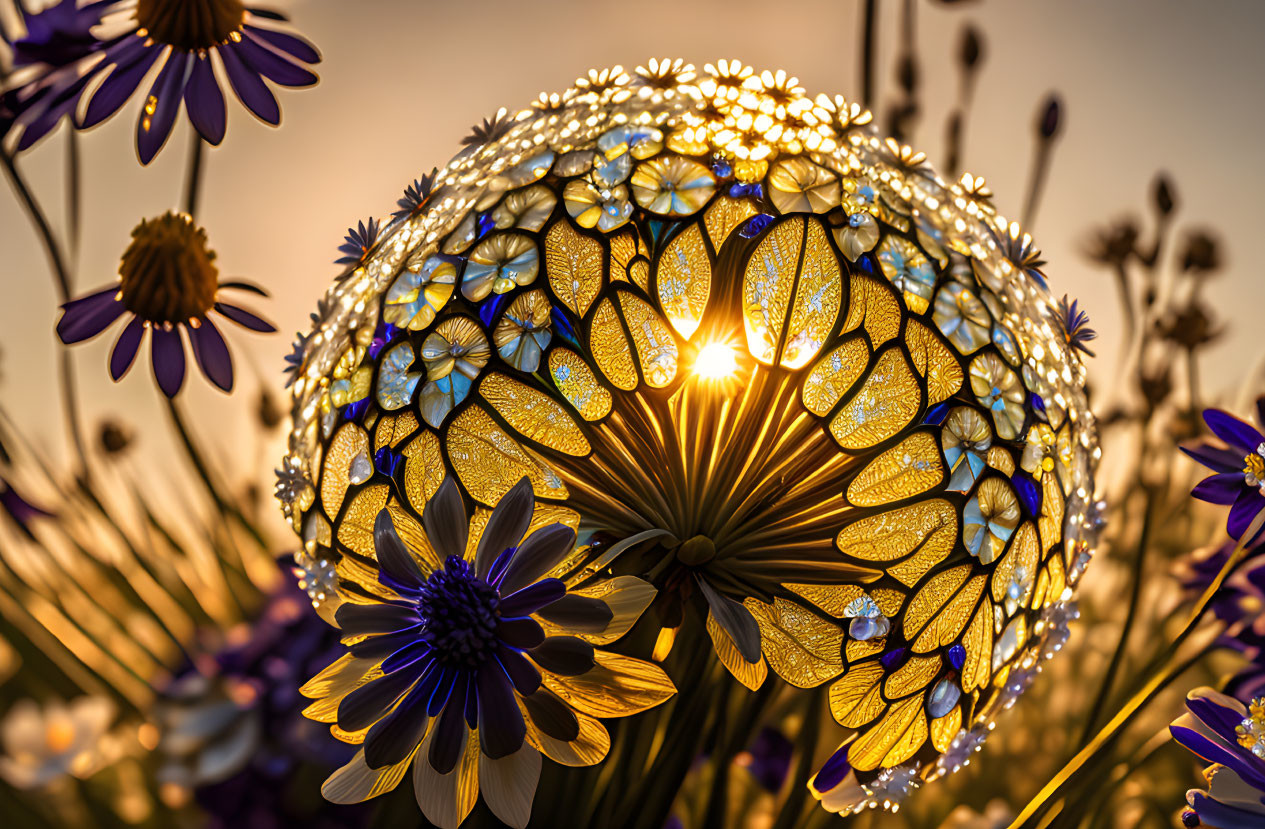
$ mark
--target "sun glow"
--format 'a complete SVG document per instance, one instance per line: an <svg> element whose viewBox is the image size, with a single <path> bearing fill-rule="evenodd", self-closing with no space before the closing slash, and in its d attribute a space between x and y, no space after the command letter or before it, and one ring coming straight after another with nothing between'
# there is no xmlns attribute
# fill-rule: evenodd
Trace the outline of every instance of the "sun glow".
<svg viewBox="0 0 1265 829"><path fill-rule="evenodd" d="M739 367L736 353L732 345L721 342L714 342L706 345L700 349L693 363L693 372L704 379L715 380L722 380L732 378L737 372Z"/></svg>

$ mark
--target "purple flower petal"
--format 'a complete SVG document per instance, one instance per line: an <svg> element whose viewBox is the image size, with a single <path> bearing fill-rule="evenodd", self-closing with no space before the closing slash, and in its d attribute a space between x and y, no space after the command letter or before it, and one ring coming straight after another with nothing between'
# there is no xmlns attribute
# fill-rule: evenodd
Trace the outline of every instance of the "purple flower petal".
<svg viewBox="0 0 1265 829"><path fill-rule="evenodd" d="M1190 712L1216 733L1220 735L1229 742L1237 741L1236 728L1242 721L1242 716L1239 712L1218 703L1210 698L1196 695L1192 693L1186 700L1186 705Z"/></svg>
<svg viewBox="0 0 1265 829"><path fill-rule="evenodd" d="M264 77L282 86L295 88L315 85L319 79L315 74L283 57L248 36L238 43L240 56L250 67Z"/></svg>
<svg viewBox="0 0 1265 829"><path fill-rule="evenodd" d="M512 754L522 746L526 731L525 721L515 698L509 677L496 661L487 664L478 672L477 681L478 730L482 752L491 759L498 759Z"/></svg>
<svg viewBox="0 0 1265 829"><path fill-rule="evenodd" d="M191 69L192 53L173 50L150 89L149 95L137 124L137 150L142 164L149 164L166 142L171 132L183 98L184 88Z"/></svg>
<svg viewBox="0 0 1265 829"><path fill-rule="evenodd" d="M409 590L418 590L427 580L414 558L398 535L388 510L384 508L376 516L374 530L374 542L380 570L396 583Z"/></svg>
<svg viewBox="0 0 1265 829"><path fill-rule="evenodd" d="M1265 442L1265 438L1254 428L1249 424L1223 411L1215 409L1206 409L1203 414L1205 422L1215 435L1230 445L1243 450L1244 453L1254 453L1259 445Z"/></svg>
<svg viewBox="0 0 1265 829"><path fill-rule="evenodd" d="M210 56L200 55L194 59L191 73L184 92L185 108L190 121L206 141L214 146L220 144L224 137L226 129L226 106L223 94L215 75Z"/></svg>
<svg viewBox="0 0 1265 829"><path fill-rule="evenodd" d="M217 50L221 57L234 92L245 107L265 122L275 126L280 123L280 109L274 96L263 81L258 72L251 68L238 52L238 44L229 43Z"/></svg>
<svg viewBox="0 0 1265 829"><path fill-rule="evenodd" d="M395 709L372 726L365 736L365 763L372 769L384 768L404 760L423 739L429 720L426 710L425 690L420 684L408 693Z"/></svg>
<svg viewBox="0 0 1265 829"><path fill-rule="evenodd" d="M80 125L83 129L95 126L116 113L134 92L153 64L165 51L164 47L156 45L146 46L146 38L136 37L125 40L119 45L117 53L112 56L108 50L103 63L111 62L115 64L107 77L91 96Z"/></svg>
<svg viewBox="0 0 1265 829"><path fill-rule="evenodd" d="M520 653L504 644L498 647L496 656L519 694L525 696L531 695L540 687L542 679L539 671Z"/></svg>
<svg viewBox="0 0 1265 829"><path fill-rule="evenodd" d="M398 671L372 680L350 692L339 704L337 714L337 722L339 727L347 731L358 731L371 725L383 716L398 699L418 681L418 674L412 671Z"/></svg>
<svg viewBox="0 0 1265 829"><path fill-rule="evenodd" d="M573 548L576 538L575 531L560 522L542 528L531 534L519 545L508 566L501 584L501 589L507 593L512 593L538 580L557 565Z"/></svg>
<svg viewBox="0 0 1265 829"><path fill-rule="evenodd" d="M577 676L591 670L595 665L594 646L578 637L568 636L552 636L547 638L537 647L530 650L529 654L534 661L547 671L563 676Z"/></svg>
<svg viewBox="0 0 1265 829"><path fill-rule="evenodd" d="M1260 811L1248 811L1220 802L1201 790L1193 790L1188 793L1189 802L1203 824L1218 829L1259 829L1265 820L1265 815Z"/></svg>
<svg viewBox="0 0 1265 829"><path fill-rule="evenodd" d="M393 653L382 662L382 669L384 673L392 673L413 666L415 671L422 672L428 670L430 666L428 662L418 665L419 661L428 660L433 661L433 650L425 640L419 639L411 642ZM344 627L344 633L349 632Z"/></svg>
<svg viewBox="0 0 1265 829"><path fill-rule="evenodd" d="M224 339L214 324L204 317L198 326L190 326L188 330L195 357L204 374L210 382L225 392L231 392L234 382L233 370L230 352Z"/></svg>
<svg viewBox="0 0 1265 829"><path fill-rule="evenodd" d="M133 317L116 342L110 358L110 371L113 381L118 382L127 372L133 363L144 334L144 321L138 317Z"/></svg>
<svg viewBox="0 0 1265 829"><path fill-rule="evenodd" d="M499 608L502 617L510 617L527 616L560 599L566 594L565 584L557 579L546 579L519 590L502 599Z"/></svg>
<svg viewBox="0 0 1265 829"><path fill-rule="evenodd" d="M183 343L178 327L167 331L158 326L152 326L151 356L154 375L161 390L170 398L175 396L182 386L185 374L185 356Z"/></svg>
<svg viewBox="0 0 1265 829"><path fill-rule="evenodd" d="M314 45L302 37L292 34L247 24L242 28L248 37L265 42L270 46L297 59L310 64L320 63L321 55Z"/></svg>
<svg viewBox="0 0 1265 829"><path fill-rule="evenodd" d="M268 293L261 287L250 282L242 280L235 280L233 281L226 281L218 283L218 290L231 289L238 289L248 291L263 297L268 297Z"/></svg>
<svg viewBox="0 0 1265 829"><path fill-rule="evenodd" d="M447 774L454 769L465 747L467 730L463 715L467 697L468 679L459 676L453 694L439 719L432 737L427 760L439 774ZM423 762L420 758L416 762Z"/></svg>
<svg viewBox="0 0 1265 829"><path fill-rule="evenodd" d="M1265 768L1258 759L1244 751L1236 752L1214 742L1193 729L1183 725L1170 725L1170 732L1175 740L1188 750L1210 763L1219 763L1228 767L1247 783L1255 788L1265 790L1265 777L1262 773Z"/></svg>
<svg viewBox="0 0 1265 829"><path fill-rule="evenodd" d="M523 698L523 703L535 728L553 738L565 742L571 742L578 737L580 728L578 719L573 710L556 695L546 689L542 689L529 696Z"/></svg>
<svg viewBox="0 0 1265 829"><path fill-rule="evenodd" d="M1200 500L1212 503L1225 505L1234 503L1237 497L1243 492L1245 484L1243 472L1225 472L1212 475L1199 482L1191 491L1192 496Z"/></svg>
<svg viewBox="0 0 1265 829"><path fill-rule="evenodd" d="M419 618L415 609L409 606L390 603L361 604L348 602L340 606L335 615L336 621L344 636L391 633L417 624Z"/></svg>
<svg viewBox="0 0 1265 829"><path fill-rule="evenodd" d="M71 113L75 108L84 89L96 77L97 73L95 69L66 84L60 83L39 90L31 97L19 104L23 110L19 120L24 124L22 135L16 148L20 152L27 150L53 129L63 117Z"/></svg>
<svg viewBox="0 0 1265 829"><path fill-rule="evenodd" d="M848 757L850 741L839 748L823 765L811 783L818 793L824 793L836 788L852 770Z"/></svg>
<svg viewBox="0 0 1265 829"><path fill-rule="evenodd" d="M106 289L71 301L62 306L63 314L56 327L59 338L67 345L83 341L96 336L115 321L126 310L123 303L115 298L118 293L117 285Z"/></svg>
<svg viewBox="0 0 1265 829"><path fill-rule="evenodd" d="M1202 442L1194 445L1179 447L1184 453L1202 465L1218 472L1228 472L1241 470L1243 466L1243 457L1241 453Z"/></svg>
<svg viewBox="0 0 1265 829"><path fill-rule="evenodd" d="M263 333L271 333L276 331L275 327L270 323L255 315L237 306L221 302L216 302L214 307L220 314L246 328Z"/></svg>
<svg viewBox="0 0 1265 829"><path fill-rule="evenodd" d="M1230 510L1227 523L1227 530L1229 535L1236 540L1241 538L1257 515L1265 506L1265 497L1257 489L1244 489L1234 503ZM1259 535L1259 529L1255 535Z"/></svg>
<svg viewBox="0 0 1265 829"><path fill-rule="evenodd" d="M497 636L503 641L518 648L527 649L537 647L546 639L543 629L537 621L525 617L512 619L502 618L497 625Z"/></svg>

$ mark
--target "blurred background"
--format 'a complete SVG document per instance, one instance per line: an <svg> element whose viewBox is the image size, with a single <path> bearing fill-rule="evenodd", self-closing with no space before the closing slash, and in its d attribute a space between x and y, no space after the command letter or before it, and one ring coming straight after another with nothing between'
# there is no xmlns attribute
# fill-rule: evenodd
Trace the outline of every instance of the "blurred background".
<svg viewBox="0 0 1265 829"><path fill-rule="evenodd" d="M283 333L231 338L240 368L238 394L255 394L260 383L281 397L282 358L338 267L331 264L346 227L369 216L387 217L407 182L451 158L470 126L503 106L520 109L542 91L562 89L590 67L634 66L654 56L682 57L697 64L733 56L760 68L786 68L809 90L860 98L860 0L678 0L442 3L411 0L278 0L275 4L324 52L318 88L280 96L285 129L273 130L230 105L229 138L210 151L200 218L218 255L222 278L242 276L268 287L274 300L256 304ZM1057 89L1064 101L1061 138L1032 231L1048 261L1052 292L1080 298L1100 334L1090 366L1093 385L1105 390L1116 380L1120 322L1112 274L1086 260L1092 229L1118 217L1146 213L1155 171L1167 170L1176 186L1179 227L1210 226L1220 237L1223 269L1203 295L1229 329L1201 368L1210 396L1243 376L1265 354L1258 337L1265 282L1249 263L1262 219L1256 194L1265 190L1258 145L1265 128L1259 82L1265 75L1265 4L1250 0L1190 4L1179 0L1033 0L1023 3L977 2L917 3L913 35L920 66L922 110L907 139L937 164L944 163L946 119L958 96L957 58L962 28L969 20L985 36L962 152L962 169L986 177L1002 214L1018 219L1028 185L1038 109L1046 93ZM42 250L14 198L0 198L0 233L6 255L5 300L0 303L0 397L20 428L57 454L65 442L55 412L56 303ZM191 128L181 120L166 150L146 169L134 163L135 98L120 114L84 138L85 222L76 292L109 282L136 220L176 207ZM139 427L136 462L159 461L172 450L158 399L149 382L112 383L103 369L114 337L103 337L73 353L88 420L123 414ZM266 493L280 443L261 447L251 406L235 405L205 383L190 382L185 391L197 428L219 454L253 466ZM880 124L898 92L895 61L901 40L902 2L879 2L876 91ZM60 216L64 149L54 136L24 156L25 170L54 216Z"/></svg>

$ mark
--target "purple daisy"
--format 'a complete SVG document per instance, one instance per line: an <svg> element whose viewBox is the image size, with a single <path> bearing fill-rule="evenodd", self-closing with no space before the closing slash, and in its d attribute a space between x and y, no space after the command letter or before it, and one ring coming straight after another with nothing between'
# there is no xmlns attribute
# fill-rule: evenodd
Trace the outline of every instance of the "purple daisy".
<svg viewBox="0 0 1265 829"><path fill-rule="evenodd" d="M273 26L288 19L275 12L246 7L240 0L115 0L106 12L127 16L124 31L99 44L103 57L92 67L92 75L105 75L100 85L89 95L80 126L88 129L113 115L130 98L155 65L160 67L146 98L137 126L137 151L142 164L148 164L167 141L182 103L191 123L208 143L219 144L226 130L226 104L219 77L222 73L242 104L259 119L274 126L280 123L280 107L264 79L284 87L296 88L314 85L319 78L301 64L317 64L322 56L308 40Z"/></svg>
<svg viewBox="0 0 1265 829"><path fill-rule="evenodd" d="M1231 505L1226 529L1232 538L1239 540L1265 506L1265 438L1257 428L1221 410L1207 408L1203 414L1205 422L1214 435L1227 445L1221 446L1205 440L1182 448L1183 452L1216 473L1202 480L1192 491L1193 497L1216 504ZM1258 420L1265 422L1265 398L1259 398L1257 402Z"/></svg>
<svg viewBox="0 0 1265 829"><path fill-rule="evenodd" d="M219 291L236 288L267 296L263 290L246 282L219 282L214 252L208 249L205 231L195 225L187 214L168 213L154 220L144 220L132 231L133 240L122 257L118 284L65 303L56 333L66 345L95 338L123 314L132 315L115 344L109 363L111 377L117 382L129 371L147 330L152 331L151 350L153 370L160 389L169 397L175 397L184 382L186 362L182 329L188 337L196 359L207 379L225 392L231 391L234 381L231 357L225 340L209 315L212 311L248 329L265 333L276 331L271 324L243 308L219 300Z"/></svg>
<svg viewBox="0 0 1265 829"><path fill-rule="evenodd" d="M615 597L599 584L573 593L572 582L553 576L574 549L575 531L569 525L541 521L527 477L505 493L485 521L472 522L456 481L449 476L426 504L420 522L395 505L378 512L373 532L377 585L362 584L364 601L343 603L335 614L349 652L312 679L301 691L315 700L306 715L337 726L336 735L363 746L354 759L326 781L321 792L334 803L359 803L396 786L411 762L415 796L426 818L443 829L456 829L470 811L479 791L497 819L520 829L528 823L543 755L567 765L590 765L603 759L610 739L597 717L632 715L662 702L676 690L658 667L593 647L623 635L653 598L654 590L636 578L621 584L638 598L613 604L598 596Z"/></svg>
<svg viewBox="0 0 1265 829"><path fill-rule="evenodd" d="M1187 792L1188 809L1182 815L1183 823L1189 827L1204 825L1221 829L1246 829L1265 825L1265 701L1257 698L1245 706L1242 702L1208 688L1198 688L1187 694L1187 712L1171 724L1170 732L1178 743L1211 764L1203 773L1209 784L1208 790L1193 789Z"/></svg>
<svg viewBox="0 0 1265 829"><path fill-rule="evenodd" d="M90 31L100 22L103 12L117 0L88 3L80 7L76 0L61 1L34 14L21 7L25 35L12 43L13 82L0 98L0 139L11 130L20 135L16 147L19 152L27 149L50 132L64 116L73 112L81 94L95 75L92 70L100 42Z"/></svg>

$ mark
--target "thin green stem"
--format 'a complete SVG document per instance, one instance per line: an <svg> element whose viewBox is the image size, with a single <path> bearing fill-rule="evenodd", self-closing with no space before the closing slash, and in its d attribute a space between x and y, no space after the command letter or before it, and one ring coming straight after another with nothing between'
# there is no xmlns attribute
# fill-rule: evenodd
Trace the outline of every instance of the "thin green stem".
<svg viewBox="0 0 1265 829"><path fill-rule="evenodd" d="M876 32L877 0L864 0L864 6L862 32L862 75L861 84L862 104L873 112L876 108L874 97L875 39Z"/></svg>
<svg viewBox="0 0 1265 829"><path fill-rule="evenodd" d="M1109 697L1127 650L1131 632L1135 623L1140 603L1142 585L1152 527L1156 517L1154 513L1158 497L1152 488L1144 486L1145 500L1143 523L1136 546L1131 574L1129 603L1116 646L1089 711L1078 745L1084 745L1088 740L1101 715L1103 707Z"/></svg>
<svg viewBox="0 0 1265 829"><path fill-rule="evenodd" d="M70 274L59 244L48 221L45 213L17 166L16 159L1 147L0 158L9 181L35 228L49 260L56 290L61 304L70 301L72 291ZM78 458L80 470L77 477L86 482L89 475L87 456L82 437L81 420L74 383L71 360L68 352L63 352L59 366L67 431Z"/></svg>
<svg viewBox="0 0 1265 829"><path fill-rule="evenodd" d="M192 130L192 143L190 151L183 202L185 213L192 217L196 215L199 204L203 168L204 146L204 141L198 131Z"/></svg>
<svg viewBox="0 0 1265 829"><path fill-rule="evenodd" d="M66 210L67 232L70 258L77 263L80 245L81 229L81 161L79 147L79 132L69 128L66 132Z"/></svg>
<svg viewBox="0 0 1265 829"><path fill-rule="evenodd" d="M262 549L267 550L269 546L264 536L236 505L222 496L207 463L200 453L176 401L171 398L165 398L172 422L193 468L213 502L223 514L236 520L252 537Z"/></svg>

